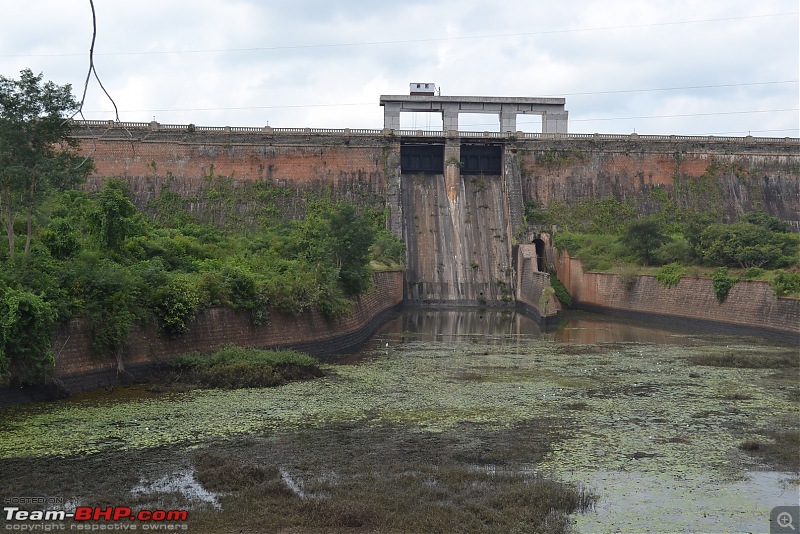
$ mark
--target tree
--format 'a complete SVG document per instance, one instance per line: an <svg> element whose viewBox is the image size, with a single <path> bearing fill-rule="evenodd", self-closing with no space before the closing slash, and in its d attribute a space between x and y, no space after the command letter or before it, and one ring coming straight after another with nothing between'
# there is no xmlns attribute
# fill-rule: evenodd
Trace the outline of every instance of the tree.
<svg viewBox="0 0 800 534"><path fill-rule="evenodd" d="M51 332L57 318L57 313L53 305L47 302L40 296L29 291L6 287L0 289L0 376L9 376L12 383L24 385L39 383L54 366L55 361L51 345Z"/></svg>
<svg viewBox="0 0 800 534"><path fill-rule="evenodd" d="M354 205L350 203L340 203L330 212L329 219L332 240L331 242L335 263L339 268L339 279L345 294L356 295L363 293L370 287L372 278L372 269L370 265L370 249L375 239L375 230L366 216L357 213Z"/></svg>
<svg viewBox="0 0 800 534"><path fill-rule="evenodd" d="M17 217L23 216L27 228L24 250L25 256L29 253L33 229L33 221L35 210L47 193L54 188L63 188L76 184L86 177L91 168L91 162L76 154L77 140L70 138L71 124L67 117L78 109L78 104L72 95L70 85L58 86L51 82L43 83L42 74L34 75L30 69L21 70L19 81L0 76L0 219L7 235L10 256L15 256L15 224Z"/></svg>
<svg viewBox="0 0 800 534"><path fill-rule="evenodd" d="M125 185L120 179L111 179L106 182L103 188L96 197L96 208L89 215L89 221L102 246L112 251L119 252L126 238L130 236L139 234L143 229L139 221L139 213L126 194Z"/></svg>
<svg viewBox="0 0 800 534"><path fill-rule="evenodd" d="M786 222L781 220L762 211L745 213L741 218L739 222L746 222L760 226L772 232L785 233L791 233L791 226Z"/></svg>
<svg viewBox="0 0 800 534"><path fill-rule="evenodd" d="M670 241L669 237L664 231L660 223L653 218L646 218L635 220L628 224L621 240L626 247L642 261L646 264L652 263L655 258L655 253L658 248Z"/></svg>
<svg viewBox="0 0 800 534"><path fill-rule="evenodd" d="M311 205L307 216L300 226L299 237L294 245L297 252L314 265L323 277L334 275L340 288L346 295L358 295L367 290L371 284L372 274L370 263L370 248L375 240L376 230L368 215L359 213L353 203L343 202L332 204L324 200Z"/></svg>
<svg viewBox="0 0 800 534"><path fill-rule="evenodd" d="M715 224L708 227L702 232L698 247L705 261L715 265L739 266L743 268L758 267L778 267L790 263L798 248L798 239L796 235L787 232L771 231L768 226L763 226L747 222L739 222L731 224Z"/></svg>

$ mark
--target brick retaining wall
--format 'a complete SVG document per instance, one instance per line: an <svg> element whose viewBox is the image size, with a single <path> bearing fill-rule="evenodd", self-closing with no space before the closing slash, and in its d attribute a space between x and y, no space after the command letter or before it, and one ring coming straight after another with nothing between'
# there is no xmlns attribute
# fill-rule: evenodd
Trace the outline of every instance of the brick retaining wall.
<svg viewBox="0 0 800 534"><path fill-rule="evenodd" d="M731 289L724 302L718 302L713 292L712 281L708 278L683 277L677 286L670 288L665 287L652 276L646 275L637 276L635 282L627 289L619 275L607 273L584 272L580 261L569 257L565 250L558 254L556 264L558 277L564 284L572 297L574 308L613 314L649 317L671 325L692 324L725 333L757 334L794 343L800 343L800 298L777 298L768 282L762 281L739 281Z"/></svg>
<svg viewBox="0 0 800 534"><path fill-rule="evenodd" d="M157 326L136 327L131 335L129 345L123 353L120 365L114 358L92 355L88 323L82 318L77 318L59 327L53 338L53 347L56 354L56 367L53 375L61 387L71 393L119 384L127 379L140 377L147 373L154 363L171 359L182 354L196 352L209 353L230 344L246 347L271 348L292 347L318 354L334 352L354 346L368 339L387 316L402 304L403 290L403 272L380 272L374 274L374 283L371 290L357 299L351 314L343 319L327 320L317 311L308 311L296 317L272 311L269 323L261 326L252 325L249 313L225 308L213 308L205 310L191 323L187 332L176 338L166 338L159 335ZM52 392L30 388L22 390L0 388L0 406L46 398Z"/></svg>

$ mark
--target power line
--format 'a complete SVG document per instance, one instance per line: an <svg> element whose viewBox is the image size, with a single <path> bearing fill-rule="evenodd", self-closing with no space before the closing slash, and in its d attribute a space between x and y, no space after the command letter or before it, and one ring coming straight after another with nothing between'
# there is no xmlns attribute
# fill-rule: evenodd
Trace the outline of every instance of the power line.
<svg viewBox="0 0 800 534"><path fill-rule="evenodd" d="M370 46L383 45L426 43L435 42L492 39L513 37L536 36L601 31L644 28L721 22L773 17L796 16L798 12L781 13L705 19L612 26L538 31L532 32L527 32L449 37L376 41L368 41L344 43L331 43L288 45L257 47L186 50L123 52L108 52L95 55L100 56L190 54L219 53L272 51L325 48ZM0 57L61 57L82 56L84 53L65 53L61 54L0 54Z"/></svg>
<svg viewBox="0 0 800 534"><path fill-rule="evenodd" d="M710 116L746 114L759 113L770 113L794 111L800 110L800 108L788 108L786 109L762 110L732 111L724 112L695 113L687 114L654 115L646 116L618 117L577 119L571 118L568 120L572 122L609 121L614 120L631 120L642 119L665 118L691 117Z"/></svg>
<svg viewBox="0 0 800 534"><path fill-rule="evenodd" d="M800 83L798 80L786 80L782 81L750 82L745 83L725 84L691 86L662 88L630 89L567 93L562 93L558 95L542 95L546 96L579 96L610 94L672 91L738 87L771 85ZM357 106L374 106L376 102L358 102L354 103L297 104L263 106L220 107L200 108L174 108L121 110L128 113L139 112L173 112L196 111L232 111L299 108L322 107Z"/></svg>
<svg viewBox="0 0 800 534"><path fill-rule="evenodd" d="M783 81L757 82L729 84L706 85L677 87L640 89L613 90L569 93L563 93L557 96L582 96L589 95L612 94L626 93L649 92L683 90L736 87L781 84L798 83L798 80L787 80ZM543 95L546 96L555 96L557 95Z"/></svg>
<svg viewBox="0 0 800 534"><path fill-rule="evenodd" d="M303 108L312 107L331 107L354 106L376 106L375 102L369 103L344 103L322 104L298 104L286 105L264 106L225 107L199 108L177 108L155 109L124 110L122 111L130 113L137 112L173 112L196 111L239 111L252 110L275 109ZM94 111L99 113L99 110Z"/></svg>
<svg viewBox="0 0 800 534"><path fill-rule="evenodd" d="M630 120L647 119L670 118L711 116L747 114L762 113L770 113L798 111L800 108L789 108L785 109L733 111L684 114L655 115L643 116L619 117L583 118L569 118L569 123L578 122L610 121L621 120ZM499 123L471 123L464 126L492 126ZM519 120L516 124L538 124L538 121L531 121Z"/></svg>

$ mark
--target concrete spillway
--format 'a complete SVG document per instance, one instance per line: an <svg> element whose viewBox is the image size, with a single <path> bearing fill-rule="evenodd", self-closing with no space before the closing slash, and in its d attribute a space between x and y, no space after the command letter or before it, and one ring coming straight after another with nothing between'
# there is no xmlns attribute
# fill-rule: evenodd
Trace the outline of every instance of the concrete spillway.
<svg viewBox="0 0 800 534"><path fill-rule="evenodd" d="M428 304L438 303L469 304L514 302L514 294L511 255L511 231L508 214L507 198L502 175L483 175L461 176L456 165L446 166L445 174L430 174L402 175L403 231L407 247L406 302Z"/></svg>

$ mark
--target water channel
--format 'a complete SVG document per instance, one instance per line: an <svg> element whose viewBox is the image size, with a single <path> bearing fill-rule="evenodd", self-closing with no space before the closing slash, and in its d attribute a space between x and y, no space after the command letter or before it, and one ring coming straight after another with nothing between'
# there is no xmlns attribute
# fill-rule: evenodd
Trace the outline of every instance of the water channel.
<svg viewBox="0 0 800 534"><path fill-rule="evenodd" d="M578 532L640 531L767 532L772 507L798 504L800 483L797 473L782 472L741 445L746 442L769 443L776 433L800 428L800 386L797 348L755 338L661 329L655 324L623 322L596 315L571 312L557 327L544 329L520 313L497 310L444 310L410 309L397 314L357 353L326 358L326 377L276 388L226 391L209 389L164 394L137 387L101 391L53 402L0 409L0 495L47 491L77 505L101 491L122 500L150 491L178 491L201 505L218 506L217 498L192 481L190 455L213 445L236 443L279 465L286 480L310 493L316 484L332 484L345 468L337 468L335 453L316 443L314 434L332 431L360 453L354 465L370 456L370 435L402 429L403 454L416 455L412 448L430 443L457 448L464 463L488 473L516 470L579 484L599 497L593 509L573 516ZM722 366L706 364L706 358L790 361L791 365ZM112 469L105 464L114 464L115 479L93 480L86 470ZM281 436L305 436L299 449L281 448ZM391 456L394 437L374 444ZM184 489L162 489L171 476Z"/></svg>

